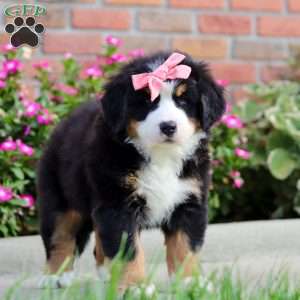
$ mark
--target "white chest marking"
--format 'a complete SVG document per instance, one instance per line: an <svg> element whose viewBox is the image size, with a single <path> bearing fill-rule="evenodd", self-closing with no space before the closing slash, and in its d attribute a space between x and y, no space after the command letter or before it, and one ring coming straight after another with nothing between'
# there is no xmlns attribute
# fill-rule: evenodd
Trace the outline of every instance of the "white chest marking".
<svg viewBox="0 0 300 300"><path fill-rule="evenodd" d="M186 200L189 194L200 195L200 183L193 179L183 179L178 178L183 166L184 158L187 158L187 155L192 153L196 145L196 137L194 142L191 143L189 149L184 149L181 147L176 147L171 144L161 145L152 153L150 162L142 170L138 172L137 187L137 193L145 198L147 203L147 207L149 211L148 216L148 225L158 225L168 220L175 207ZM191 152L185 150L191 150Z"/></svg>

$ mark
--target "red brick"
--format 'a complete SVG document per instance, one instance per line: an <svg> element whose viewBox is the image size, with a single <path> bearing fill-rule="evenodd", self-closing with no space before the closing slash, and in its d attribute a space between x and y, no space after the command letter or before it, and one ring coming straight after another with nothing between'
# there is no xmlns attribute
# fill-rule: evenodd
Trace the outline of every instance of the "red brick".
<svg viewBox="0 0 300 300"><path fill-rule="evenodd" d="M41 16L36 18L36 21L41 23L45 26L46 30L48 28L61 28L65 27L67 18L66 17L65 10L58 6L52 7L54 6L47 6L47 13L45 16Z"/></svg>
<svg viewBox="0 0 300 300"><path fill-rule="evenodd" d="M259 11L264 11L279 12L282 10L283 6L283 1L281 0L231 0L231 5L230 3L231 8L232 8L236 10Z"/></svg>
<svg viewBox="0 0 300 300"><path fill-rule="evenodd" d="M72 21L73 27L78 28L88 28L107 29L124 30L129 29L131 21L131 17L128 11L120 10L114 10L92 9L84 9L76 8L78 9L73 9L72 14Z"/></svg>
<svg viewBox="0 0 300 300"><path fill-rule="evenodd" d="M294 12L300 12L300 4L299 0L288 0L288 7L289 11Z"/></svg>
<svg viewBox="0 0 300 300"><path fill-rule="evenodd" d="M139 5L143 6L152 5L156 5L156 6L161 4L161 0L105 0L105 3L109 4L124 5Z"/></svg>
<svg viewBox="0 0 300 300"><path fill-rule="evenodd" d="M233 56L236 58L250 60L267 60L284 59L288 58L283 45L278 43L271 43L252 41L237 41L234 46L234 51Z"/></svg>
<svg viewBox="0 0 300 300"><path fill-rule="evenodd" d="M219 8L224 8L224 0L170 0L170 4L172 7L179 8L212 8L210 9Z"/></svg>
<svg viewBox="0 0 300 300"><path fill-rule="evenodd" d="M204 59L216 59L225 58L227 54L228 44L224 39L205 39L195 38L181 37L177 37L172 40L172 48L180 50L188 53L194 57Z"/></svg>
<svg viewBox="0 0 300 300"><path fill-rule="evenodd" d="M0 46L4 44L6 44L10 42L10 38L9 34L5 33L1 34L3 33L0 33Z"/></svg>
<svg viewBox="0 0 300 300"><path fill-rule="evenodd" d="M265 36L283 36L290 37L295 36L299 37L300 35L300 18L295 16L263 16L258 18L257 25L257 30L260 35Z"/></svg>
<svg viewBox="0 0 300 300"><path fill-rule="evenodd" d="M120 50L126 52L134 49L138 49L140 48L144 49L147 54L155 52L161 50L166 50L167 48L167 40L163 37L151 37L147 36L147 37L139 35L140 36L131 35L128 35L124 36L117 36L123 40L123 44Z"/></svg>
<svg viewBox="0 0 300 300"><path fill-rule="evenodd" d="M244 86L238 86L231 87L229 92L232 99L234 103L242 101L248 98L249 97L249 93L247 91Z"/></svg>
<svg viewBox="0 0 300 300"><path fill-rule="evenodd" d="M271 65L273 66L263 66L260 71L260 76L261 80L265 82L269 82L275 80L282 79L287 72L287 67L282 65L281 66L277 66Z"/></svg>
<svg viewBox="0 0 300 300"><path fill-rule="evenodd" d="M160 31L169 32L190 32L192 28L192 20L191 16L187 13L183 14L184 13L168 13L148 11L145 11L140 13L138 17L139 23L139 28L143 31L155 31L162 32Z"/></svg>
<svg viewBox="0 0 300 300"><path fill-rule="evenodd" d="M225 79L232 83L251 83L255 82L256 78L255 73L255 65L246 63L236 63L232 62L234 63L212 63L212 71L216 79Z"/></svg>
<svg viewBox="0 0 300 300"><path fill-rule="evenodd" d="M95 33L47 33L44 38L44 52L49 53L63 53L70 52L76 54L95 54L100 52L101 48L101 38L99 34Z"/></svg>
<svg viewBox="0 0 300 300"><path fill-rule="evenodd" d="M220 15L203 15L198 18L198 27L199 31L206 33L219 33L236 35L243 34L249 34L251 30L251 22L250 17L246 16Z"/></svg>

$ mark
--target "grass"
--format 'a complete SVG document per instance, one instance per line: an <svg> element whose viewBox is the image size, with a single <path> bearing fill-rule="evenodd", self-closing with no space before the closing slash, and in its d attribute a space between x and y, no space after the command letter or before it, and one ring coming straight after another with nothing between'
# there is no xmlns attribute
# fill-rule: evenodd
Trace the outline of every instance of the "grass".
<svg viewBox="0 0 300 300"><path fill-rule="evenodd" d="M91 280L76 282L69 288L57 290L53 289L31 290L26 291L21 289L22 281L18 282L8 290L2 300L21 300L25 299L32 300L113 300L121 299L128 300L158 300L162 299L171 300L197 300L201 299L210 300L300 300L300 287L295 280L290 280L288 273L271 274L261 282L259 279L257 283L244 283L228 269L224 270L220 273L215 272L206 277L196 276L188 280L181 279L180 272L167 287L156 287L150 280L138 286L130 288L121 294L118 290L118 285L120 270L120 264L115 264L112 270L112 279L106 285Z"/></svg>
<svg viewBox="0 0 300 300"><path fill-rule="evenodd" d="M191 278L185 279L181 277L182 270L179 270L169 284L157 286L152 282L155 276L159 277L155 269L151 270L150 275L145 282L121 292L119 290L120 275L124 266L121 259L122 256L121 251L111 265L111 280L105 284L90 278L74 282L74 284L68 288L64 289L52 289L48 288L44 289L23 289L22 284L24 280L20 280L7 290L2 300L109 300L203 300L300 300L300 280L290 276L288 272L274 272L257 279L249 282L245 282L245 276L240 276L236 274L229 268L217 271L205 276L198 274ZM67 260L63 265L67 265ZM63 267L58 273L63 271Z"/></svg>

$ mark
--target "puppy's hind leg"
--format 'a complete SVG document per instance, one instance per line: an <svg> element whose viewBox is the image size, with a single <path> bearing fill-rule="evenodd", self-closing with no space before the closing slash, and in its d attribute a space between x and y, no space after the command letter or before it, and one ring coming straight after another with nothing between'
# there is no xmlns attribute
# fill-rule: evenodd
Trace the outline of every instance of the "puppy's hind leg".
<svg viewBox="0 0 300 300"><path fill-rule="evenodd" d="M41 279L40 286L61 287L67 286L71 284L74 276L73 272L73 265L75 257L76 245L76 237L82 221L81 216L77 211L71 210L63 213L59 213L56 217L52 228L47 224L42 223L41 232L46 250L47 260L46 269L45 271L46 275ZM49 228L53 229L49 232Z"/></svg>
<svg viewBox="0 0 300 300"><path fill-rule="evenodd" d="M101 240L99 232L96 228L95 231L95 243L94 254L96 262L96 266L98 274L101 280L106 281L107 281L110 279L109 268L109 263L107 259L105 256Z"/></svg>

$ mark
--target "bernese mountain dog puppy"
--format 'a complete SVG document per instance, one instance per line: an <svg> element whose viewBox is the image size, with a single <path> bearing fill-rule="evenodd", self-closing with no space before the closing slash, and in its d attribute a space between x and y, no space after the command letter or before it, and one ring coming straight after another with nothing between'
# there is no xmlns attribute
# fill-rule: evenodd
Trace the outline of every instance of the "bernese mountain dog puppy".
<svg viewBox="0 0 300 300"><path fill-rule="evenodd" d="M105 93L101 100L84 103L67 118L60 123L54 131L39 163L37 185L41 224L40 230L46 252L47 263L45 280L52 281L57 287L67 285L71 279L74 257L82 253L92 231L95 231L96 243L94 253L97 265L102 275L118 252L125 233L124 253L123 257L126 261L121 283L126 286L142 280L144 276L144 256L140 238L141 231L152 228L160 228L165 236L168 272L171 276L181 264L184 276L191 276L197 268L197 254L203 243L207 220L207 197L210 181L210 161L208 147L211 126L220 119L225 109L223 89L215 83L205 63L195 61L187 55L163 52L146 57L136 59L126 65L105 85ZM55 275L64 262L65 272L59 276Z"/></svg>

